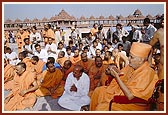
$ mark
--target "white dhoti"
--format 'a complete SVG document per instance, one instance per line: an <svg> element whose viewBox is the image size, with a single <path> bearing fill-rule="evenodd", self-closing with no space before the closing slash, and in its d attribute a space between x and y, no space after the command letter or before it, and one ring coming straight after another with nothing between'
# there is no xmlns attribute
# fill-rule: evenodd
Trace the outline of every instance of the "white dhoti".
<svg viewBox="0 0 168 115"><path fill-rule="evenodd" d="M63 107L67 109L76 111L80 111L81 107L85 105L89 105L90 101L90 97L88 96L79 96L81 97L76 96L72 96L65 92L64 93L60 98L58 101L58 104Z"/></svg>

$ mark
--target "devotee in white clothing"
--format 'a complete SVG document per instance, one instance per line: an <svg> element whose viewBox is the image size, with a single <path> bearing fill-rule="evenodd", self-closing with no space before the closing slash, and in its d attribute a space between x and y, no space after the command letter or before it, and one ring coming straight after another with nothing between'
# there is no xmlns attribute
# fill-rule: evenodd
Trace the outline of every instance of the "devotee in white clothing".
<svg viewBox="0 0 168 115"><path fill-rule="evenodd" d="M39 41L43 41L42 40L41 36L39 32L37 32L37 30L36 26L33 26L32 29L32 31L30 35L30 40L31 42L36 41L41 42Z"/></svg>
<svg viewBox="0 0 168 115"><path fill-rule="evenodd" d="M94 40L92 45L90 46L90 50L92 57L95 57L96 56L95 52L97 48L98 49L97 45L98 47L98 43Z"/></svg>
<svg viewBox="0 0 168 115"><path fill-rule="evenodd" d="M65 86L64 90L65 89L63 94L58 101L58 104L63 107L67 109L76 111L80 111L82 106L88 105L90 103L90 99L88 95L90 83L90 79L89 79L88 75L83 72L83 67L79 65L76 65L74 68L73 72L71 72L68 76L66 80Z"/></svg>
<svg viewBox="0 0 168 115"><path fill-rule="evenodd" d="M18 57L17 53L12 51L10 47L6 47L5 51L6 50L5 58L9 61L9 64L14 65L16 65L18 62Z"/></svg>
<svg viewBox="0 0 168 115"><path fill-rule="evenodd" d="M45 49L41 49L41 46L38 44L36 44L35 46L36 52L35 50L34 55L39 57L39 59L44 60L42 61L47 62L48 54L46 50Z"/></svg>
<svg viewBox="0 0 168 115"><path fill-rule="evenodd" d="M56 58L57 54L56 51L57 53L57 46L54 42L53 44L54 39L52 38L48 38L48 44L46 44L45 49L47 51L48 55L48 57L52 57Z"/></svg>

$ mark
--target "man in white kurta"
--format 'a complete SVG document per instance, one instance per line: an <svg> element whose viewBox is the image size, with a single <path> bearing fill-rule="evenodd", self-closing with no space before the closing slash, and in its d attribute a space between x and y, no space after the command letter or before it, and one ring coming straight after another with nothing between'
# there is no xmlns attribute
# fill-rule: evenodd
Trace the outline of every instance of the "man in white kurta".
<svg viewBox="0 0 168 115"><path fill-rule="evenodd" d="M28 57L32 58L34 54L33 54L35 50L35 49L34 45L36 44L30 44L30 39L29 38L25 38L24 40L24 44L26 44L22 46L22 51L26 51L28 53Z"/></svg>
<svg viewBox="0 0 168 115"><path fill-rule="evenodd" d="M9 60L9 64L14 65L15 65L19 62L17 53L11 50L11 48L7 47L6 50L5 58L8 60Z"/></svg>
<svg viewBox="0 0 168 115"><path fill-rule="evenodd" d="M38 44L35 45L36 52L35 50L34 55L40 57L38 58L45 62L47 62L48 54L46 50L45 49L41 49L41 46Z"/></svg>
<svg viewBox="0 0 168 115"><path fill-rule="evenodd" d="M78 65L77 64L74 68L73 72L71 72L68 76L66 80L65 86L64 90L65 89L63 94L58 101L58 104L63 107L67 109L76 111L80 111L82 106L87 105L89 105L90 101L90 97L88 95L90 83L90 80L87 74L84 73L83 70L82 66Z"/></svg>
<svg viewBox="0 0 168 115"><path fill-rule="evenodd" d="M61 40L61 36L60 27L56 27L56 30L54 34L55 34L56 42L57 43L59 43Z"/></svg>
<svg viewBox="0 0 168 115"><path fill-rule="evenodd" d="M41 36L39 32L37 32L37 29L34 25L32 28L32 31L30 35L30 40L31 42L36 41L40 41L38 42L42 41L42 40Z"/></svg>
<svg viewBox="0 0 168 115"><path fill-rule="evenodd" d="M96 53L96 49L98 49L98 43L94 40L92 45L90 46L90 50L92 57L95 57L96 55L95 51Z"/></svg>
<svg viewBox="0 0 168 115"><path fill-rule="evenodd" d="M48 38L48 44L46 44L45 49L47 51L48 55L48 57L52 57L56 58L57 56L57 46L54 42L53 44L53 38Z"/></svg>

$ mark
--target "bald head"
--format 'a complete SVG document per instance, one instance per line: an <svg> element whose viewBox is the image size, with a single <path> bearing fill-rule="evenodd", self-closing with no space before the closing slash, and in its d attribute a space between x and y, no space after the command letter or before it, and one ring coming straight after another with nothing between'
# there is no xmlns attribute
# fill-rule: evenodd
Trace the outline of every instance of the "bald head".
<svg viewBox="0 0 168 115"><path fill-rule="evenodd" d="M83 67L80 65L76 65L74 68L74 70L78 70L77 69L81 72L83 72Z"/></svg>
<svg viewBox="0 0 168 115"><path fill-rule="evenodd" d="M84 71L82 66L78 65L77 64L74 68L73 73L74 76L78 81L82 75L83 71Z"/></svg>
<svg viewBox="0 0 168 115"><path fill-rule="evenodd" d="M22 62L21 62L17 64L15 68L16 69L16 73L20 76L26 71L26 64Z"/></svg>
<svg viewBox="0 0 168 115"><path fill-rule="evenodd" d="M66 60L64 63L64 64L63 68L68 69L72 66L72 62L70 60Z"/></svg>

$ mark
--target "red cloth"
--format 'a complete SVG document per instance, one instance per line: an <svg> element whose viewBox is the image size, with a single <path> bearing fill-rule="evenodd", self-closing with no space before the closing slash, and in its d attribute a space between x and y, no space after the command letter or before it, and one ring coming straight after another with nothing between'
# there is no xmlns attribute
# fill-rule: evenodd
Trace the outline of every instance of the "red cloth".
<svg viewBox="0 0 168 115"><path fill-rule="evenodd" d="M146 104L149 102L147 100L141 99L136 97L130 100L125 96L114 96L113 101L114 102L121 104L125 104L134 103L141 103Z"/></svg>

